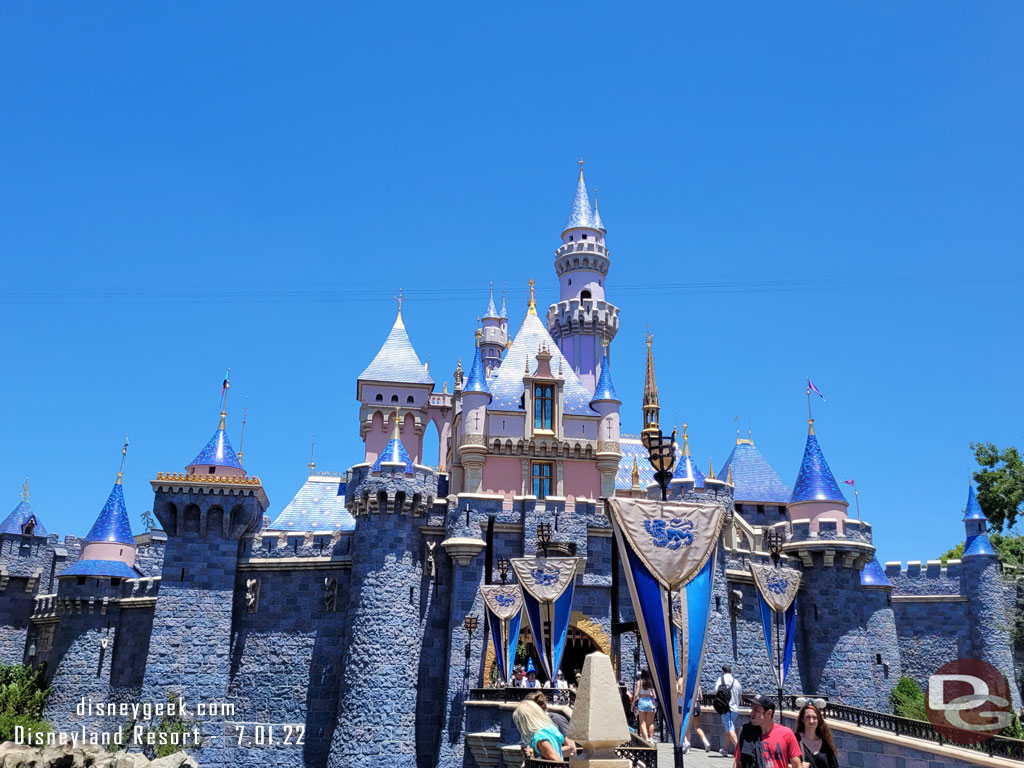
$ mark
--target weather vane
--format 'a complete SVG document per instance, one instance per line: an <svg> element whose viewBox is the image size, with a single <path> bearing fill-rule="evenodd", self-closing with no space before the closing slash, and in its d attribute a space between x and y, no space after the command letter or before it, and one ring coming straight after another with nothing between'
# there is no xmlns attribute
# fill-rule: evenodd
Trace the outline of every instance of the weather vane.
<svg viewBox="0 0 1024 768"><path fill-rule="evenodd" d="M24 480L21 493L23 501L27 501L30 497L30 490L29 481L27 477L25 477Z"/></svg>

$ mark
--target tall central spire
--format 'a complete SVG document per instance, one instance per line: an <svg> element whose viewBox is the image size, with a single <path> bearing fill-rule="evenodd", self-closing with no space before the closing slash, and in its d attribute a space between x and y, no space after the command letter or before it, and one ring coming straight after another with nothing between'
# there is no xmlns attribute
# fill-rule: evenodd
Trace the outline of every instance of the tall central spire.
<svg viewBox="0 0 1024 768"><path fill-rule="evenodd" d="M646 360L645 385L643 399L644 432L655 432L660 431L659 419L660 409L657 385L655 376L652 347L653 336L648 331L646 338L647 355Z"/></svg>
<svg viewBox="0 0 1024 768"><path fill-rule="evenodd" d="M583 228L596 229L593 219L593 213L583 174L583 158L579 162L580 167L577 187L572 206L563 234L570 229Z"/></svg>

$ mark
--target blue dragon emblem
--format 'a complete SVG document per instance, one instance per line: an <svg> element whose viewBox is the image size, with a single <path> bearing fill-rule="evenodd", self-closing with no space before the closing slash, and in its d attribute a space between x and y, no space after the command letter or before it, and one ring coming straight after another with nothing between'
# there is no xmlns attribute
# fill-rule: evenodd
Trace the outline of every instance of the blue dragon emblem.
<svg viewBox="0 0 1024 768"><path fill-rule="evenodd" d="M785 594L789 584L789 580L780 576L776 576L769 578L766 582L766 586L769 591L776 594L781 595Z"/></svg>
<svg viewBox="0 0 1024 768"><path fill-rule="evenodd" d="M646 520L644 524L646 530L650 535L655 546L662 548L666 547L674 551L684 546L689 547L693 542L693 521L674 518L668 521L660 520Z"/></svg>
<svg viewBox="0 0 1024 768"><path fill-rule="evenodd" d="M515 599L512 595L500 594L495 597L496 603L501 606L507 608L515 603Z"/></svg>
<svg viewBox="0 0 1024 768"><path fill-rule="evenodd" d="M558 572L553 569L538 568L532 573L537 584L541 586L548 586L554 584L558 581Z"/></svg>

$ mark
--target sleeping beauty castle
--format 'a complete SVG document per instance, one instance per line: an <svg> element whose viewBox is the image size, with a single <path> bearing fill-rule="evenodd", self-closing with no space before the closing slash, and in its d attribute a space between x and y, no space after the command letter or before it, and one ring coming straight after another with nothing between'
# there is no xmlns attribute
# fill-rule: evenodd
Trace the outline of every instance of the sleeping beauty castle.
<svg viewBox="0 0 1024 768"><path fill-rule="evenodd" d="M133 530L121 484L147 480L118 472L108 499L78 500L100 512L82 517L83 537L53 535L26 492L0 526L0 652L3 662L43 665L52 690L45 717L56 729L119 732L129 720L109 707L82 708L80 703L163 702L180 695L203 740L194 753L202 766L485 766L500 745L517 742L506 705L485 694L500 677L480 587L505 582L509 560L551 553L579 558L559 666L570 679L595 649L610 655L619 678L629 685L644 663L630 597L603 498L662 499L643 439L623 433L613 364L620 309L613 303L615 266L602 217L584 182L582 160L575 195L552 256L560 299L545 310L533 298L518 308L490 295L474 338L466 338L451 387L437 385L417 348L428 331L406 326L400 308L377 353L356 376L353 429L358 428L365 449L343 473L322 472L310 460L308 479L274 518L257 467L246 466L229 437L223 410L212 436L195 457L149 477L156 520L150 531ZM890 712L890 689L905 675L923 684L941 664L963 656L985 660L1005 674L1020 706L1009 617L1017 590L1000 572L973 489L935 513L962 516L967 542L961 561L878 563L870 524L853 511L827 460L827 445L843 439L810 421L801 465L775 468L750 437L740 437L719 467L697 467L686 427L675 440L668 499L722 505L726 514L714 564L702 677L707 692L723 663L730 663L747 690L774 691L750 565L769 562L766 534L783 531L783 560L800 574L793 659L786 692L823 695L851 706ZM648 336L643 413L627 414L627 422L658 430L659 404L653 340ZM524 622L520 641L546 678L530 626ZM438 435L438 467L423 464L426 434Z"/></svg>

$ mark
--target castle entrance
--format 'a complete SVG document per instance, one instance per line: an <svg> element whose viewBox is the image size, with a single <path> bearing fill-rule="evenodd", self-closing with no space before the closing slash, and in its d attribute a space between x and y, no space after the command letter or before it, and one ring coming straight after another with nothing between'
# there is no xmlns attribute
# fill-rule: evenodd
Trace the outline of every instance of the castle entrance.
<svg viewBox="0 0 1024 768"><path fill-rule="evenodd" d="M566 645L560 667L566 680L574 685L576 673L581 672L586 655L595 651L611 655L611 644L609 636L604 632L599 623L579 612L573 611L570 617L570 626L567 634ZM516 664L524 668L528 665L528 659L532 659L540 681L547 682L528 621L524 615L519 640L519 651L517 655ZM497 675L493 646L489 639L485 656L484 673L485 685Z"/></svg>

